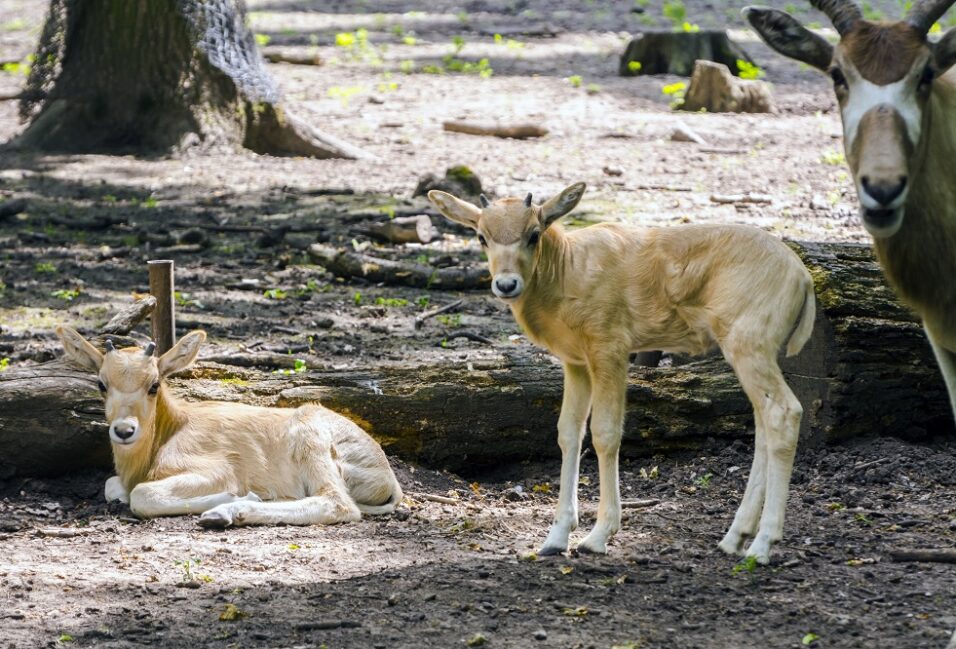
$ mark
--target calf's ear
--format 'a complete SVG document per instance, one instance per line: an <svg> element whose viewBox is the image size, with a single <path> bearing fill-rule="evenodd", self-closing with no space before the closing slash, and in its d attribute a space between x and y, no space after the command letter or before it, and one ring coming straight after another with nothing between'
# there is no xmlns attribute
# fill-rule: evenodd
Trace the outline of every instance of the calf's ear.
<svg viewBox="0 0 956 649"><path fill-rule="evenodd" d="M541 215L540 219L543 226L548 227L559 218L567 214L574 209L581 199L586 188L585 183L581 182L571 185L555 196L546 201L541 207Z"/></svg>
<svg viewBox="0 0 956 649"><path fill-rule="evenodd" d="M197 356L202 344L206 338L205 331L198 330L189 333L178 341L175 345L160 357L158 361L159 374L164 377L177 371L184 369L193 363Z"/></svg>
<svg viewBox="0 0 956 649"><path fill-rule="evenodd" d="M430 190L427 195L429 200L438 210L443 215L450 220L475 229L481 214L481 210L476 206L461 200L445 192L438 190Z"/></svg>
<svg viewBox="0 0 956 649"><path fill-rule="evenodd" d="M66 326L57 326L56 333L64 348L66 356L82 367L94 372L99 372L103 362L103 354L98 350L73 328Z"/></svg>

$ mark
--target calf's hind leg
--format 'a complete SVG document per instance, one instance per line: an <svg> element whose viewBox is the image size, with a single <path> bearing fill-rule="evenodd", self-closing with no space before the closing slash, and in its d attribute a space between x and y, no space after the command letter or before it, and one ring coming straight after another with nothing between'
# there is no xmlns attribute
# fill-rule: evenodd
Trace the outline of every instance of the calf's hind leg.
<svg viewBox="0 0 956 649"><path fill-rule="evenodd" d="M755 419L761 421L765 440L764 444L756 444L755 453L764 452L766 459L766 472L764 502L756 535L745 555L755 557L758 563L768 564L772 544L782 539L785 513L794 458L798 441L803 408L786 383L775 359L770 356L728 356L743 386L755 409ZM746 512L745 522L751 523L752 512ZM745 497L742 508L748 504Z"/></svg>

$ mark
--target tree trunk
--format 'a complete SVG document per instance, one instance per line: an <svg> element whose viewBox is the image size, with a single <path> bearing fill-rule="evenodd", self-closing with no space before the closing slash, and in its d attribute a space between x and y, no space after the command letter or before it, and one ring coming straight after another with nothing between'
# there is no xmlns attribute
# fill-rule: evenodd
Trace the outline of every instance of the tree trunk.
<svg viewBox="0 0 956 649"><path fill-rule="evenodd" d="M562 378L560 365L546 353L509 345L496 360L426 366L316 371L288 376L206 363L172 382L176 390L191 399L214 399L290 407L315 400L352 418L374 435L390 453L427 465L467 471L483 466L533 458L558 457L555 428L561 403ZM792 245L811 270L817 291L818 315L813 337L800 355L780 362L805 411L801 444L815 444L868 433L921 436L953 432L947 394L930 348L916 318L897 302L884 280L868 246L808 243ZM94 376L57 362L0 372L0 478L18 474L43 475L108 463L109 446ZM698 445L703 438L743 438L752 432L752 410L733 373L718 353L706 358L670 367L632 367L629 377L627 415L622 455L629 456Z"/></svg>
<svg viewBox="0 0 956 649"><path fill-rule="evenodd" d="M697 112L703 110L713 112L775 113L776 109L769 85L761 81L742 79L733 76L726 65L698 59L695 64L692 77L683 102L678 108L686 111Z"/></svg>
<svg viewBox="0 0 956 649"><path fill-rule="evenodd" d="M737 61L741 60L752 64L750 57L735 43L731 41L726 31L720 30L701 30L696 32L674 31L647 32L638 34L630 42L621 58L618 72L622 76L669 74L690 77L697 60L712 61L726 65L735 76L739 74Z"/></svg>
<svg viewBox="0 0 956 649"><path fill-rule="evenodd" d="M246 27L244 4L227 0L53 0L21 107L22 117L33 118L27 129L10 143L12 147L77 152L102 151L168 151L198 145L208 148L244 146L263 153L331 157L363 157L362 151L317 132L292 116L279 104L280 92L265 67L250 30Z"/></svg>

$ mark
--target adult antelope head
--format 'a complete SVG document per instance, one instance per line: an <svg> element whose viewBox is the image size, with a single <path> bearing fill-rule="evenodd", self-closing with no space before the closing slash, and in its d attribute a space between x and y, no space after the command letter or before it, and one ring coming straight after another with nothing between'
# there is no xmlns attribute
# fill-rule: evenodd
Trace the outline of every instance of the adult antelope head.
<svg viewBox="0 0 956 649"><path fill-rule="evenodd" d="M561 217L570 212L580 200L586 188L585 183L575 183L541 205L535 205L531 193L524 198L506 198L491 203L482 193L480 197L481 209L444 192L432 189L427 197L445 217L475 230L488 258L492 279L492 291L500 300L511 301L518 299L532 278L539 260L539 243L546 230Z"/></svg>
<svg viewBox="0 0 956 649"><path fill-rule="evenodd" d="M917 0L903 21L895 22L876 22L865 20L858 4L853 0L809 0L811 4L829 17L841 38L835 47L820 36L809 31L788 13L764 7L746 7L743 14L765 41L778 52L827 72L832 79L842 115L846 157L854 178L864 226L874 237L883 238L893 236L902 225L907 194L927 170L922 168L925 144L922 137L931 119L934 81L956 61L956 30L950 30L936 44L926 40L929 30L955 0Z"/></svg>
<svg viewBox="0 0 956 649"><path fill-rule="evenodd" d="M150 342L145 348L132 347L117 350L109 340L103 354L71 327L60 326L56 331L68 356L82 366L98 374L98 386L105 399L105 412L111 441L117 449L131 449L143 436L144 431L152 430L157 416L157 399L162 387L162 379L174 372L183 369L194 361L206 336L203 331L195 331L185 336L174 346L159 358L154 355L155 343Z"/></svg>

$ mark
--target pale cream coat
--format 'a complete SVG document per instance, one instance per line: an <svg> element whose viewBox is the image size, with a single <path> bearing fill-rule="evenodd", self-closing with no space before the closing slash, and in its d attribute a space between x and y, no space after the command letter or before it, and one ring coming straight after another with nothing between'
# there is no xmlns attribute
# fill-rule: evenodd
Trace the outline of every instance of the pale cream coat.
<svg viewBox="0 0 956 649"><path fill-rule="evenodd" d="M323 524L358 520L361 513L386 513L393 510L403 493L379 445L352 421L317 404L294 408L268 408L221 402L184 402L171 395L162 381L165 376L192 363L206 334L191 332L159 360L138 347L101 353L73 330L63 326L57 330L69 357L97 372L106 400L106 411L117 475L106 483L106 498L127 501L136 515L148 517L203 513L200 523L210 527L245 524Z"/></svg>
<svg viewBox="0 0 956 649"><path fill-rule="evenodd" d="M811 334L816 310L811 275L786 244L753 227L700 225L669 228L645 228L605 223L566 233L554 222L575 207L585 189L580 182L538 207L530 199L508 198L491 204L482 196L483 210L440 191L429 192L429 198L446 217L475 229L489 258L493 292L510 305L515 318L533 341L554 353L564 364L565 386L557 437L562 451L561 488L555 521L539 554L553 554L567 550L570 532L577 526L577 489L581 440L590 414L592 438L599 461L601 495L596 526L577 547L578 551L604 553L608 539L620 528L618 454L624 419L628 358L632 351L658 350L700 353L718 345L738 376L755 410L756 452L744 499L720 547L731 554L741 551L745 537L754 538L746 552L766 564L772 543L780 539L802 408L784 380L776 361L781 346L791 355L800 351Z"/></svg>

